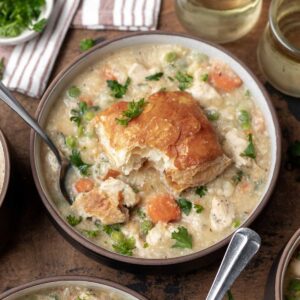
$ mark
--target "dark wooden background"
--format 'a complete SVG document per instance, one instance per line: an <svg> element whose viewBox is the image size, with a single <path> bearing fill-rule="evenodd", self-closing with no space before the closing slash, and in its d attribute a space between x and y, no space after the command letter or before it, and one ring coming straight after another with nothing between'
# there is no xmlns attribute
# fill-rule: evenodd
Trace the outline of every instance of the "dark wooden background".
<svg viewBox="0 0 300 300"><path fill-rule="evenodd" d="M173 276L156 276L144 274L133 274L112 269L92 260L73 248L57 231L47 218L33 182L29 160L29 140L30 130L17 116L0 102L0 127L5 133L11 146L13 159L13 173L17 181L14 186L16 205L19 215L11 228L11 242L0 256L0 292L37 278L58 275L91 275L119 282L138 291L150 299L204 299L219 265L219 260L210 266L192 273ZM287 146L295 139L300 139L300 100L285 96L266 85L278 114L283 134L283 156L282 167L276 189L267 207L252 227L261 235L263 243L261 250L257 256L234 285L232 290L236 300L255 300L263 298L265 284L269 270L274 259L287 240L299 226L300 220L300 197L299 170L289 170L285 167L286 151ZM257 65L256 52L258 41L266 24L270 0L264 0L263 12L257 25L247 36L235 42L225 45L225 47L246 63L255 74L264 82ZM64 67L70 63L79 53L78 45L81 39L88 37L97 37L101 36L107 39L126 34L126 32L102 31L70 30L65 40L52 75L52 78ZM159 29L172 32L185 32L177 20L174 12L173 1L165 0L162 7ZM19 94L15 94L28 111L33 115L37 108L39 101Z"/></svg>

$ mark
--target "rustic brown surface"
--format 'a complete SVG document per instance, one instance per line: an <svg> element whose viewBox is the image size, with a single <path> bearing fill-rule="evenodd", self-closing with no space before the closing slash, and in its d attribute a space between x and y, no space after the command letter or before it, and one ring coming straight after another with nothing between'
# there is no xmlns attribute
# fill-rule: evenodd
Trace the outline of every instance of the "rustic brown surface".
<svg viewBox="0 0 300 300"><path fill-rule="evenodd" d="M122 283L140 292L150 299L204 299L218 267L219 261L204 269L192 273L179 276L148 276L144 274L135 275L115 270L96 262L77 251L67 242L61 236L49 221L37 193L32 179L29 161L29 135L30 131L22 121L4 105L0 102L0 126L4 131L13 149L14 172L20 185L14 187L18 191L16 197L18 209L20 215L11 230L12 240L4 253L0 255L0 292L37 278L49 276L66 274L71 275L78 274L96 276ZM285 168L285 156L284 154L280 177L275 191L268 206L259 218L253 227L262 236L263 244L260 253L234 285L233 290L236 299L254 300L263 298L264 288L268 273L274 259L281 248L294 231L299 227L300 205L298 200L300 195L299 170L289 171ZM282 95L268 86L274 104L278 113L283 133L283 154L291 140L300 139L299 106L297 100ZM259 22L249 35L238 41L224 46L249 66L259 78L263 80L258 68L256 58L256 49L259 38L266 23L268 8L270 0L265 0L263 12ZM64 67L79 54L78 46L81 39L88 36L93 37L103 36L108 39L125 34L111 31L100 32L81 30L70 30L62 48L52 75L52 78ZM179 24L174 13L173 1L165 0L160 20L160 30L184 32L183 28ZM36 110L39 101L16 94L18 98L28 111L33 115ZM293 109L294 115L298 108L298 121L288 109L287 101Z"/></svg>

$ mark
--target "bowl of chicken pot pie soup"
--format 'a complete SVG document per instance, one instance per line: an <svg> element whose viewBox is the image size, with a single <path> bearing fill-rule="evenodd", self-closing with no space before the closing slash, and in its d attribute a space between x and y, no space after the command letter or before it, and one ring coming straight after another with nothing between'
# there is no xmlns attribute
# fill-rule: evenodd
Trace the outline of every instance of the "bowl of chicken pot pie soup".
<svg viewBox="0 0 300 300"><path fill-rule="evenodd" d="M58 186L58 164L52 152L33 134L32 139L32 166L35 180L44 203L55 222L67 237L90 253L135 265L165 266L194 260L215 252L227 243L232 233L239 227L249 225L263 208L274 186L280 161L280 139L277 119L269 99L264 89L247 68L225 51L207 43L187 36L157 33L135 35L111 41L96 47L82 56L56 78L42 99L37 116L40 122L63 155L70 159L72 167L67 176L66 187L72 200L72 206L62 196Z"/></svg>
<svg viewBox="0 0 300 300"><path fill-rule="evenodd" d="M73 300L77 299L92 300L146 300L146 298L127 288L115 283L105 280L95 278L78 276L62 276L60 277L56 277L43 279L32 282L10 290L0 295L0 298L4 300L51 300L55 299L62 300Z"/></svg>

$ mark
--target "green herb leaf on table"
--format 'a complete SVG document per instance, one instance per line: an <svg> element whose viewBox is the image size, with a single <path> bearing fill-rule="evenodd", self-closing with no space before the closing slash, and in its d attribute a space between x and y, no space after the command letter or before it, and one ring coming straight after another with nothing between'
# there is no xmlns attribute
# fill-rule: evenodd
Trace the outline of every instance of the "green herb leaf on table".
<svg viewBox="0 0 300 300"><path fill-rule="evenodd" d="M204 208L202 205L198 204L194 204L194 207L197 214L203 213L201 212L205 209Z"/></svg>
<svg viewBox="0 0 300 300"><path fill-rule="evenodd" d="M192 204L189 200L182 198L181 198L177 200L177 202L180 208L183 212L184 214L188 216L190 213L192 208Z"/></svg>
<svg viewBox="0 0 300 300"><path fill-rule="evenodd" d="M186 73L184 73L180 71L178 71L175 77L178 82L179 82L179 86L178 86L181 91L183 91L188 88L192 86L193 81L193 77L190 75Z"/></svg>
<svg viewBox="0 0 300 300"><path fill-rule="evenodd" d="M143 112L144 108L147 103L144 99L140 99L140 100L136 102L134 101L128 103L127 110L124 110L122 113L122 117L120 118L116 118L116 122L120 125L125 126L127 126L131 120L137 117Z"/></svg>
<svg viewBox="0 0 300 300"><path fill-rule="evenodd" d="M245 110L241 110L239 113L238 118L240 123L243 130L249 130L251 127L251 118L249 113Z"/></svg>
<svg viewBox="0 0 300 300"><path fill-rule="evenodd" d="M84 162L83 161L81 157L80 152L76 149L72 149L72 153L70 157L69 157L71 164L77 168L82 176L87 176L88 174L89 168L92 166Z"/></svg>
<svg viewBox="0 0 300 300"><path fill-rule="evenodd" d="M82 39L80 42L79 48L80 46L80 51L83 52L88 50L94 46L95 44L95 40L91 38L85 38L87 39Z"/></svg>
<svg viewBox="0 0 300 300"><path fill-rule="evenodd" d="M227 293L227 300L234 300L233 294L232 294L231 290L228 290Z"/></svg>
<svg viewBox="0 0 300 300"><path fill-rule="evenodd" d="M176 240L175 244L171 247L176 248L185 248L192 249L192 237L188 232L186 228L182 226L181 226L177 228L177 231L172 232L172 236L171 234L172 239Z"/></svg>
<svg viewBox="0 0 300 300"><path fill-rule="evenodd" d="M159 72L157 73L146 77L144 78L148 81L159 81L163 75L165 73L161 72Z"/></svg>
<svg viewBox="0 0 300 300"><path fill-rule="evenodd" d="M4 61L4 57L2 57L0 61L0 80L4 79L3 78L4 73L5 69Z"/></svg>
<svg viewBox="0 0 300 300"><path fill-rule="evenodd" d="M243 153L241 153L241 156L246 157L248 157L254 159L256 158L256 154L255 147L254 147L252 134L248 134L248 145L246 149L245 149Z"/></svg>
<svg viewBox="0 0 300 300"><path fill-rule="evenodd" d="M203 197L205 196L208 190L206 186L204 185L205 186L201 186L197 188L196 187L195 193L202 198Z"/></svg>
<svg viewBox="0 0 300 300"><path fill-rule="evenodd" d="M66 218L69 224L74 227L81 223L82 219L82 217L81 216L77 217L73 215L68 215L67 218Z"/></svg>
<svg viewBox="0 0 300 300"><path fill-rule="evenodd" d="M44 18L40 20L33 25L32 29L37 32L42 32L44 29L47 23L47 19Z"/></svg>
<svg viewBox="0 0 300 300"><path fill-rule="evenodd" d="M111 95L116 98L122 98L126 93L129 86L131 82L131 79L128 77L124 85L120 84L117 80L107 80L107 85L110 89L111 91Z"/></svg>

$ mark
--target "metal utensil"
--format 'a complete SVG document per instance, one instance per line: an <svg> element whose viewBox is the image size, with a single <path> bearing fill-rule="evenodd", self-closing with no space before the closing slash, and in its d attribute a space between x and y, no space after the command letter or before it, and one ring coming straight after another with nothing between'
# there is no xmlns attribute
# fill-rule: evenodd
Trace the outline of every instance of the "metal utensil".
<svg viewBox="0 0 300 300"><path fill-rule="evenodd" d="M241 228L236 231L231 240L216 276L206 299L207 300L222 300L226 293L230 288L233 283L249 262L258 251L260 247L261 243L261 239L259 235L251 229L247 228Z"/></svg>
<svg viewBox="0 0 300 300"><path fill-rule="evenodd" d="M2 100L13 110L33 129L44 141L48 146L55 156L58 162L60 167L59 172L59 183L60 189L65 199L72 205L72 201L66 189L65 184L65 178L68 170L71 165L69 160L58 150L54 144L35 119L31 117L27 111L23 107L10 92L3 84L0 80L0 99Z"/></svg>

